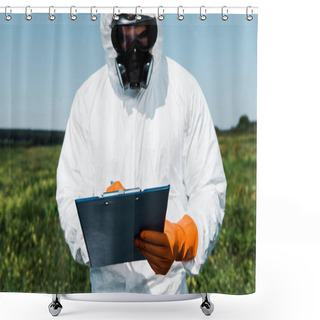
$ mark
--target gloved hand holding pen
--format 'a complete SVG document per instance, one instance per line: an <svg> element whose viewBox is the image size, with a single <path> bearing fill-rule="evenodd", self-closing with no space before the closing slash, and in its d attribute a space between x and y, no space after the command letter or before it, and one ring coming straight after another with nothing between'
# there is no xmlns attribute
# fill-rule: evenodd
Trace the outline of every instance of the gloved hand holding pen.
<svg viewBox="0 0 320 320"><path fill-rule="evenodd" d="M156 274L166 275L171 267L174 261L186 261L195 258L197 252L198 242L198 233L197 226L189 215L184 215L182 219L177 223L172 223L165 219L164 233L155 231L147 230L142 231L139 237L135 239L135 244L137 248L146 258L150 266ZM119 181L111 182L111 185L107 188L107 192L116 191L125 189Z"/></svg>
<svg viewBox="0 0 320 320"><path fill-rule="evenodd" d="M166 275L171 267L174 261L186 261L195 258L197 252L198 242L198 233L196 225L190 216L186 215L177 223L172 223L166 219L163 233L159 232L146 230L141 232L139 237L134 240L137 248L147 259L150 266L156 274Z"/></svg>

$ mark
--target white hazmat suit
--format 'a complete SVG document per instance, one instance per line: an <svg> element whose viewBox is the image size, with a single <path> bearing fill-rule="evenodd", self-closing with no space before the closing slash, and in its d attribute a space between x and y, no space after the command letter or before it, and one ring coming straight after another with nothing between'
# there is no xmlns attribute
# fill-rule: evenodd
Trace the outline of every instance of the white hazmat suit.
<svg viewBox="0 0 320 320"><path fill-rule="evenodd" d="M106 56L106 64L86 80L76 93L71 109L57 171L57 199L62 229L74 259L80 263L90 264L74 200L80 198L101 195L112 181L119 180L125 188L139 187L142 189L170 185L170 191L166 219L172 222L177 222L186 214L192 218L198 228L198 247L196 257L192 260L181 262L175 261L166 276L156 275L146 260L132 262L90 269L90 278L93 292L129 292L159 294L188 293L186 274L197 275L217 241L224 214L226 183L218 142L209 110L204 96L197 82L191 74L173 60L162 56L162 34L160 22L156 44L153 48L154 64L150 82L147 89L142 89L138 92L131 90L124 91L120 86L115 66L116 53L111 42L111 23L112 15L101 15L101 27L102 41Z"/></svg>

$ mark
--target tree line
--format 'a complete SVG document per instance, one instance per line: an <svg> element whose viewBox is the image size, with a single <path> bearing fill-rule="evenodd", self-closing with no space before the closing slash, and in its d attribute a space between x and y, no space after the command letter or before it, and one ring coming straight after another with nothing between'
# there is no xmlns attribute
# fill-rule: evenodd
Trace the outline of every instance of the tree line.
<svg viewBox="0 0 320 320"><path fill-rule="evenodd" d="M0 147L17 146L25 146L50 145L61 145L63 142L65 131L59 131L23 129L0 129ZM240 133L256 133L256 128L257 124L256 121L250 121L246 115L241 116L237 125L228 130L219 130L216 126L217 135L233 134Z"/></svg>
<svg viewBox="0 0 320 320"><path fill-rule="evenodd" d="M226 130L220 130L220 129L216 127L215 129L218 136L221 135L237 134L242 133L256 133L257 127L257 122L255 121L250 121L248 117L249 116L244 115L240 117L238 124L230 129Z"/></svg>
<svg viewBox="0 0 320 320"><path fill-rule="evenodd" d="M25 146L48 145L57 145L62 144L64 136L64 131L37 130L25 129L0 129L0 146L3 147L17 145Z"/></svg>

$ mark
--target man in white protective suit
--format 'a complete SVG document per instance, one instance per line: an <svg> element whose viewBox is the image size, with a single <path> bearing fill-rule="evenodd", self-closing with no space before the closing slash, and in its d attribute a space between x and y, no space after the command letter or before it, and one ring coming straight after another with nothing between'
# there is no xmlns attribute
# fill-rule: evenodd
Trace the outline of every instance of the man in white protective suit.
<svg viewBox="0 0 320 320"><path fill-rule="evenodd" d="M75 199L100 195L106 190L110 181L119 180L110 190L139 187L143 189L170 185L164 233L146 230L135 240L136 247L145 256L146 260L125 263L90 269L90 279L93 292L129 292L159 294L188 293L186 274L193 276L198 274L216 243L224 215L226 187L226 181L217 138L209 110L204 96L195 78L176 62L162 55L162 45L163 39L161 27L153 16L142 15L140 20L133 15L121 14L118 20L114 20L112 15L101 15L101 29L102 41L106 56L106 65L89 77L77 91L71 109L57 171L57 199L62 229L74 259L80 263L89 265L89 260L75 204Z"/></svg>

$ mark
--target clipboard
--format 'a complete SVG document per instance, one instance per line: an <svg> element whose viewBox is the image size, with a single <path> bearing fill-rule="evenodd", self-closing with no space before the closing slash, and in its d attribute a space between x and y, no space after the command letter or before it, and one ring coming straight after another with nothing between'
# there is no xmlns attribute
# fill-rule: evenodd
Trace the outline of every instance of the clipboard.
<svg viewBox="0 0 320 320"><path fill-rule="evenodd" d="M100 197L95 197L76 199L75 201L82 230L89 257L91 267L99 267L114 264L147 259L135 247L134 239L144 230L149 230L163 232L165 220L170 186L168 186L146 189L142 192L139 188L122 190L114 192L105 193Z"/></svg>

